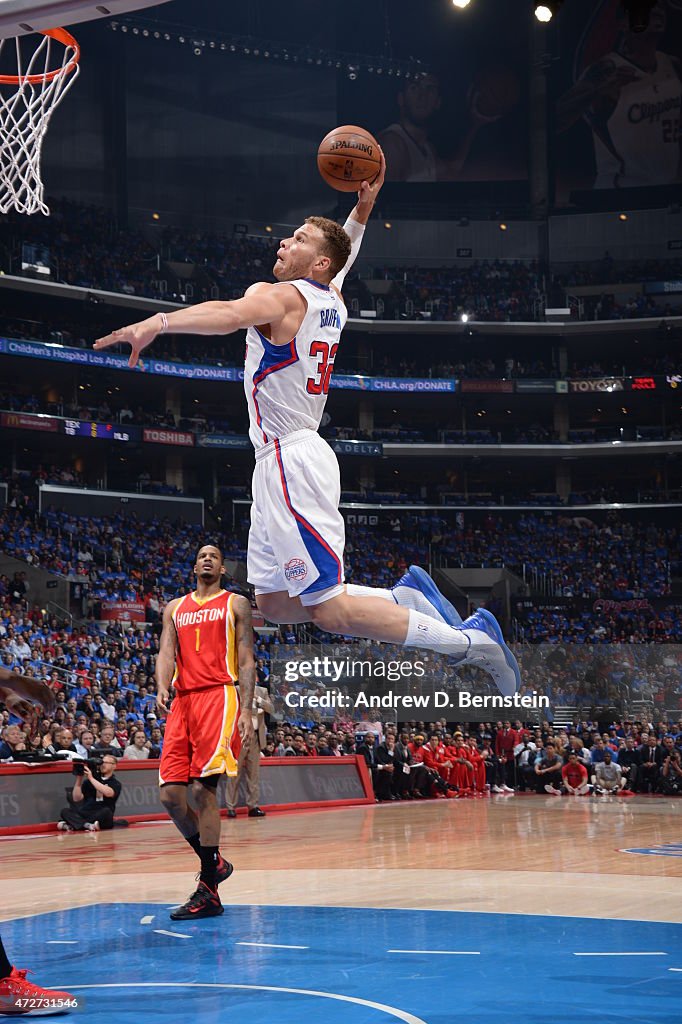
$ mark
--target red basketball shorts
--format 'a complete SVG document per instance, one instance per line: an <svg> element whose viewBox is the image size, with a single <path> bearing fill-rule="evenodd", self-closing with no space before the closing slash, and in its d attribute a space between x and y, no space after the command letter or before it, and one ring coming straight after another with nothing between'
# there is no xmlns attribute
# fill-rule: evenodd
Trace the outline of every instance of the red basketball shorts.
<svg viewBox="0 0 682 1024"><path fill-rule="evenodd" d="M224 685L176 696L167 722L159 772L159 784L186 783L195 778L204 778L215 775L236 776L238 759L241 742L237 724L240 710L239 695L234 685Z"/></svg>

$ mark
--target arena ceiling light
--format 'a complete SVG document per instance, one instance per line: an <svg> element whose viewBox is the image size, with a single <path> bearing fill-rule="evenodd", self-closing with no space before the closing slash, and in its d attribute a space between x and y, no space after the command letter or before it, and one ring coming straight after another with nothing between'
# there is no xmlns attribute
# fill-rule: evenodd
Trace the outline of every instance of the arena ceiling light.
<svg viewBox="0 0 682 1024"><path fill-rule="evenodd" d="M459 9L464 9L469 6L471 0L451 0L454 6Z"/></svg>
<svg viewBox="0 0 682 1024"><path fill-rule="evenodd" d="M213 34L213 38L201 38L195 29L175 25L166 27L158 23L136 18L108 22L110 30L143 37L150 41L157 40L174 41L182 45L189 44L194 54L198 57L210 50L246 57L250 60L264 60L306 65L312 69L331 68L341 71L345 68L347 77L353 81L366 73L391 76L400 79L415 79L428 72L428 68L415 58L401 59L388 56L343 52L312 48L306 44L285 43L253 36Z"/></svg>
<svg viewBox="0 0 682 1024"><path fill-rule="evenodd" d="M557 13L562 4L563 0L544 0L546 1L535 5L535 16L537 20L543 23L549 23Z"/></svg>

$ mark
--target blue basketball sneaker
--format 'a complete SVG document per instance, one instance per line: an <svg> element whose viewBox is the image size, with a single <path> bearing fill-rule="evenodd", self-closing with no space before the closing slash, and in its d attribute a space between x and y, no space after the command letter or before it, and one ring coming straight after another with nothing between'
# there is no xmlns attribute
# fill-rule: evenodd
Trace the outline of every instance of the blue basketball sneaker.
<svg viewBox="0 0 682 1024"><path fill-rule="evenodd" d="M462 619L454 607L443 595L427 572L418 566L412 564L407 572L392 588L393 597L399 605L418 611L453 627L462 628Z"/></svg>
<svg viewBox="0 0 682 1024"><path fill-rule="evenodd" d="M462 622L461 629L470 639L470 646L465 661L482 668L490 674L503 696L511 696L520 689L521 679L517 660L505 643L501 628L492 613L482 607Z"/></svg>

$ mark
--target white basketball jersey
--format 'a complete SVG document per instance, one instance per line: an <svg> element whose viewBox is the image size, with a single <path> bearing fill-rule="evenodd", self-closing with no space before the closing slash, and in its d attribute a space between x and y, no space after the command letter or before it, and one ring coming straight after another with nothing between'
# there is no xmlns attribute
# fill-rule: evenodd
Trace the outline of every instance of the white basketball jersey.
<svg viewBox="0 0 682 1024"><path fill-rule="evenodd" d="M437 180L437 166L435 150L428 141L418 144L400 123L393 123L384 130L381 137L382 141L392 135L398 137L405 147L409 160L408 171L403 180L411 182L431 182Z"/></svg>
<svg viewBox="0 0 682 1024"><path fill-rule="evenodd" d="M639 68L626 58L615 52L606 57L617 68L624 67L637 73L637 79L621 88L617 105L605 125L599 125L592 119L597 170L595 188L633 187L669 184L676 180L680 158L680 120L682 101L682 82L670 56L659 51L656 55L657 65L654 71L648 72Z"/></svg>
<svg viewBox="0 0 682 1024"><path fill-rule="evenodd" d="M250 419L249 435L256 450L276 439L305 428L317 431L323 414L341 333L347 318L346 307L334 288L306 279L300 279L286 283L295 286L307 302L307 311L297 334L292 341L282 345L275 345L254 326L248 328L244 383Z"/></svg>

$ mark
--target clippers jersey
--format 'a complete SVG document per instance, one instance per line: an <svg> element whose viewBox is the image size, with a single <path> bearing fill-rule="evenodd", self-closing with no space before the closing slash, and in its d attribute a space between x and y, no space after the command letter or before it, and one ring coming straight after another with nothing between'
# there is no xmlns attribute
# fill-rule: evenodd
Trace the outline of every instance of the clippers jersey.
<svg viewBox="0 0 682 1024"><path fill-rule="evenodd" d="M605 122L593 116L588 118L593 130L597 175L594 188L634 187L669 184L676 180L680 157L680 120L682 101L682 82L672 59L666 53L656 52L656 70L646 72L618 53L612 52L606 58L614 70L622 67L637 73L637 79L623 86L616 104Z"/></svg>
<svg viewBox="0 0 682 1024"><path fill-rule="evenodd" d="M287 344L275 345L254 326L248 328L244 381L250 420L249 436L256 450L275 440L302 429L317 431L324 411L334 362L342 330L347 318L346 307L333 287L305 279L285 283L295 286L307 302L307 310L296 336Z"/></svg>
<svg viewBox="0 0 682 1024"><path fill-rule="evenodd" d="M172 616L178 639L176 655L176 666L173 683L178 695L220 686L234 685L238 678L238 664L234 614L232 606L234 594L222 590L208 598L199 600L194 592L183 597L173 611Z"/></svg>

